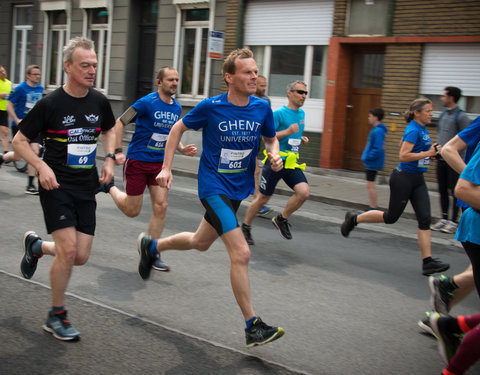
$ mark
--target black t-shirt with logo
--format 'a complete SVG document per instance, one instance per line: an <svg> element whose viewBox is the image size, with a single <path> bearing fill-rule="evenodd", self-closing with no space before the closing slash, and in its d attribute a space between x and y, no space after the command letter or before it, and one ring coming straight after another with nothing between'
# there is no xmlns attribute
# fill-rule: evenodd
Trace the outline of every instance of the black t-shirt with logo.
<svg viewBox="0 0 480 375"><path fill-rule="evenodd" d="M45 147L43 159L52 169L56 176L57 181L62 187L86 190L94 190L98 184L98 174L95 164L95 157L97 149L97 142L100 132L109 130L115 125L115 119L110 104L105 96L94 89L89 89L87 96L80 98L76 98L69 95L60 87L39 101L35 105L19 125L19 129L27 138L32 139L39 135L43 138Z"/></svg>

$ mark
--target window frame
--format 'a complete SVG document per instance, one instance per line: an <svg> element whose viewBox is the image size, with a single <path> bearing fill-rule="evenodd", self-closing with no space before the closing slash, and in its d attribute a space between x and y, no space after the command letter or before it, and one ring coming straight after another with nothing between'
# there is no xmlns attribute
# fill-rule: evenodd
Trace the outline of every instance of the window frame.
<svg viewBox="0 0 480 375"><path fill-rule="evenodd" d="M60 86L64 84L66 79L63 69L63 48L66 42L67 24L54 24L50 22L51 16L50 12L61 11L64 10L56 10L52 11L49 11L48 17L49 19L48 38L47 51L47 62L45 72L46 85L47 89L53 89ZM57 54L56 59L57 66L56 67L55 76L56 84L52 84L51 81L52 77L50 76L53 56L52 52L54 47L53 45L54 37L53 38L54 33L58 33L57 45L55 49Z"/></svg>
<svg viewBox="0 0 480 375"><path fill-rule="evenodd" d="M111 50L113 3L112 0L102 1L95 1L93 2L84 0L79 3L83 14L83 23L82 30L84 35L93 40L92 36L92 32L97 31L99 32L99 43L95 43L95 47L97 55L98 62L94 87L105 95L108 95ZM108 18L107 23L99 24L92 24L91 13L96 9L100 9L105 8L108 13ZM101 43L102 48L99 47Z"/></svg>
<svg viewBox="0 0 480 375"><path fill-rule="evenodd" d="M33 4L20 4L18 5L14 5L13 9L12 22L13 27L12 34L12 46L10 70L10 75L13 85L20 84L24 80L27 63L26 64L27 57L29 33L30 31L30 36L32 35L31 31L33 30L33 19L31 20L32 24L28 25L27 24L17 25L18 9L30 7L33 14ZM19 51L17 48L17 43L18 41L17 34L20 30L21 39L20 56L20 61L17 61L17 54ZM15 78L17 74L17 67L19 67L18 78L18 83Z"/></svg>
<svg viewBox="0 0 480 375"><path fill-rule="evenodd" d="M186 94L179 91L176 96L185 105L194 104L209 96L211 71L211 58L208 57L208 38L212 30L214 30L215 8L215 0L203 1L197 1L193 3L191 1L175 0L173 2L176 6L176 22L174 47L173 66L180 72L182 72L183 66L183 55L185 43L185 29L196 29L196 41L202 40L202 34L203 30L207 29L207 38L206 45L200 47L196 46L194 56L194 61L192 83L192 94ZM204 21L185 21L186 11L192 9L209 9L209 19ZM200 74L200 69L202 50L206 50L205 70L203 86L203 92L199 92L199 81L202 77ZM180 73L180 77L179 86L181 91L183 75Z"/></svg>
<svg viewBox="0 0 480 375"><path fill-rule="evenodd" d="M308 91L307 100L325 100L326 69L328 53L328 46L324 45L302 45L305 49L305 59L303 69L303 77L301 80L307 84ZM321 77L323 82L320 88L320 97L316 98L311 98L313 73L313 60L315 47L322 47L322 72ZM263 49L263 53L258 59L256 56L256 61L260 61L259 66L259 74L264 75L270 82L272 54L272 47L283 47L275 45L273 46L269 45L263 46L258 46L251 46L252 49ZM266 95L269 95L270 83L267 88ZM287 96L284 93L282 97ZM278 97L280 95L272 95Z"/></svg>
<svg viewBox="0 0 480 375"><path fill-rule="evenodd" d="M47 93L52 91L61 86L66 80L66 75L63 69L63 47L66 41L70 40L71 22L71 9L69 1L46 1L40 3L40 9L43 13L44 21L43 44L42 65L42 85L44 86ZM50 49L52 40L50 31L52 30L50 19L50 12L54 11L65 11L66 15L66 24L62 25L55 25L54 30L63 31L61 35L63 39L63 43L57 43L61 46L57 46L58 53L57 60L57 67L56 72L58 84L53 85L49 83L49 75L51 58Z"/></svg>

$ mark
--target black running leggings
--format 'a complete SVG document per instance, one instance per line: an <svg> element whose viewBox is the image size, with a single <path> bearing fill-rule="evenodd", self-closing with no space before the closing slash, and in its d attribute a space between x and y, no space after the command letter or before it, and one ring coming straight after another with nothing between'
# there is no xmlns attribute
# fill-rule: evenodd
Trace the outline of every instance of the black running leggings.
<svg viewBox="0 0 480 375"><path fill-rule="evenodd" d="M383 219L386 224L392 224L396 222L404 211L409 200L415 212L418 224L418 228L422 230L426 230L430 229L431 219L429 194L424 178L423 173L408 173L395 168L391 174L389 183L390 187L390 198L388 211L384 212Z"/></svg>

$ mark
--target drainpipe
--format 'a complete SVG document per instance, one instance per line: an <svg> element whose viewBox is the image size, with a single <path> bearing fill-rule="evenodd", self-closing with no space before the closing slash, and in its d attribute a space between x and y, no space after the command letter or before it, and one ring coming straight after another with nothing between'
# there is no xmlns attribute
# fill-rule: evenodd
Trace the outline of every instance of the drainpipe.
<svg viewBox="0 0 480 375"><path fill-rule="evenodd" d="M243 46L244 21L245 9L245 5L246 0L239 0L239 9L237 23L236 45L236 48L242 48Z"/></svg>
<svg viewBox="0 0 480 375"><path fill-rule="evenodd" d="M395 7L395 0L390 0L388 1L387 18L387 23L386 36L388 37L392 36L392 28L393 18Z"/></svg>

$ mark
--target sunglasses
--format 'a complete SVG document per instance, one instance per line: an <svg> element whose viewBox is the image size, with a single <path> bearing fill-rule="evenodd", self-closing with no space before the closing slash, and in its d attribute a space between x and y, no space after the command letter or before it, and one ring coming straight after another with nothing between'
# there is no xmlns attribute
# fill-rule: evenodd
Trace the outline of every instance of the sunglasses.
<svg viewBox="0 0 480 375"><path fill-rule="evenodd" d="M308 95L308 91L300 90L291 90L294 91L301 95Z"/></svg>

